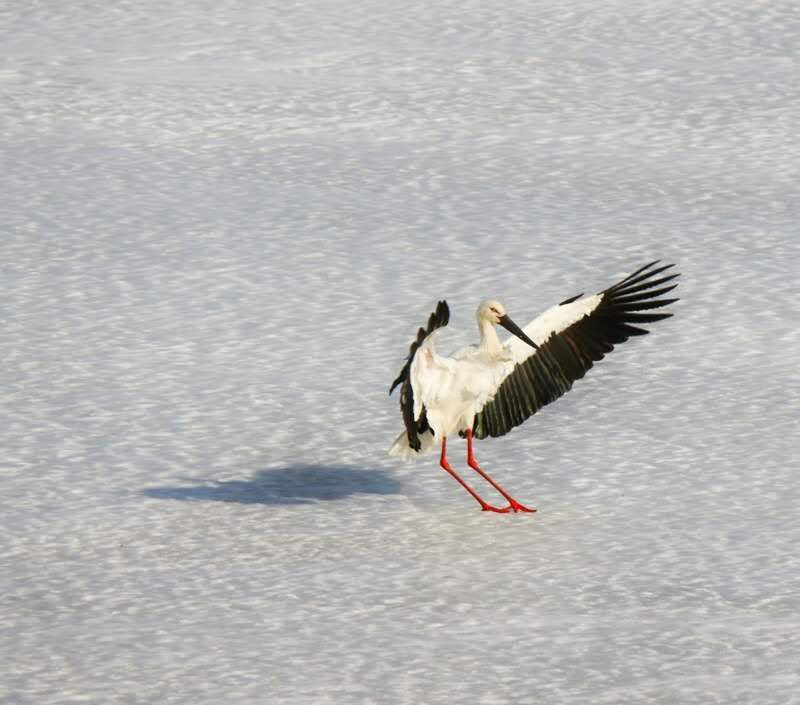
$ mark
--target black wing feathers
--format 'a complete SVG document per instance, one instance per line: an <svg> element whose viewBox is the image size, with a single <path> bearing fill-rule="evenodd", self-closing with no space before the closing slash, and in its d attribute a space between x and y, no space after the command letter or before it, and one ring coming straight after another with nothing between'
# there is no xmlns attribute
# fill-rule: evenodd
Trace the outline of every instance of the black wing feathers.
<svg viewBox="0 0 800 705"><path fill-rule="evenodd" d="M415 354L427 336L437 329L446 326L449 321L449 308L447 302L443 300L438 302L436 309L429 317L426 329L420 326L415 340L411 343L407 360L400 373L391 386L389 391L390 395L397 386L401 383L400 402L401 410L408 437L410 447L417 451L422 447L418 436L429 429L426 412L424 407L418 421L414 420L414 402L413 391L410 379L410 368Z"/></svg>
<svg viewBox="0 0 800 705"><path fill-rule="evenodd" d="M617 345L633 336L644 335L649 331L639 326L671 317L671 313L640 313L666 306L679 300L658 298L675 288L677 284L655 289L680 275L675 274L653 279L674 265L655 267L657 261L643 267L613 286L601 292L604 296L596 309L562 331L553 333L535 353L519 364L500 386L493 400L476 416L473 431L477 438L494 437L503 435L570 389L574 381L583 377L596 361L600 360ZM561 304L572 303L574 296Z"/></svg>

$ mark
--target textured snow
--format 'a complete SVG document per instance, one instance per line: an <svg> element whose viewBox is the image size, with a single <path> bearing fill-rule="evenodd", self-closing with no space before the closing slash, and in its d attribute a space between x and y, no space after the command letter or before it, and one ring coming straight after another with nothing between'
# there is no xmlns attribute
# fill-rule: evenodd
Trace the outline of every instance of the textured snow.
<svg viewBox="0 0 800 705"><path fill-rule="evenodd" d="M0 308L3 361L0 371L0 703L7 705L105 704L673 704L800 703L799 304L797 5L793 0L516 3L505 0L412 2L86 2L6 2L0 6ZM439 298L448 298L453 316L439 344L454 349L476 339L473 311L481 298L497 297L520 324L570 295L598 290L655 257L676 262L683 275L674 317L614 352L567 395L508 436L477 445L480 462L537 515L487 515L430 459L406 466L385 455L401 425L397 399L386 396L412 336ZM452 461L464 469L463 443L452 442Z"/></svg>

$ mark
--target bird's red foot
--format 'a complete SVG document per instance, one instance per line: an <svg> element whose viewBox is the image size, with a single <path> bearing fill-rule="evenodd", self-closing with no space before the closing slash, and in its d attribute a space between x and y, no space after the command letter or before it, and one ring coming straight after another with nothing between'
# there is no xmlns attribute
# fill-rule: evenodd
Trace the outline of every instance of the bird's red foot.
<svg viewBox="0 0 800 705"><path fill-rule="evenodd" d="M519 503L515 500L511 500L509 505L506 509L506 511L523 512L534 513L538 510L535 508L529 508Z"/></svg>
<svg viewBox="0 0 800 705"><path fill-rule="evenodd" d="M499 508L485 503L481 505L483 511L489 511L499 513L508 513L511 509L510 505L509 507Z"/></svg>

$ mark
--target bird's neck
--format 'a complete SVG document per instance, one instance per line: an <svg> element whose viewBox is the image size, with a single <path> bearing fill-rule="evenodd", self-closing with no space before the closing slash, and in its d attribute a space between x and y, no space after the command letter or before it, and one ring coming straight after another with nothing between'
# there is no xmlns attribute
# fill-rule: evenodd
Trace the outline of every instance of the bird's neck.
<svg viewBox="0 0 800 705"><path fill-rule="evenodd" d="M480 320L479 325L481 338L479 347L481 351L493 355L500 355L503 349L494 325L487 320Z"/></svg>

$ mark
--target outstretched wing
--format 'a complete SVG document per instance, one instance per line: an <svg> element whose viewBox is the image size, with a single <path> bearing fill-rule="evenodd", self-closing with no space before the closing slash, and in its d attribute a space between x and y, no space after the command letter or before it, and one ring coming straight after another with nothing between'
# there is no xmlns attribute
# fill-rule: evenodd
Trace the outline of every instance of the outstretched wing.
<svg viewBox="0 0 800 705"><path fill-rule="evenodd" d="M582 378L595 362L600 360L618 344L633 336L643 335L650 332L638 326L670 317L671 313L640 313L668 305L678 300L659 298L676 287L678 283L660 287L680 275L676 274L657 277L674 265L657 266L658 260L643 267L613 286L593 296L583 298L573 297L550 309L526 326L523 331L540 347L536 350L514 337L505 343L511 350L516 365L501 384L492 400L476 416L472 432L476 438L502 436L542 408L568 391L575 380Z"/></svg>
<svg viewBox="0 0 800 705"><path fill-rule="evenodd" d="M393 382L389 391L390 396L396 386L401 385L400 402L402 414L408 437L409 446L417 452L422 447L418 436L430 428L427 422L426 411L423 405L419 418L415 418L414 407L414 397L410 375L410 370L414 357L426 338L436 330L447 325L449 321L449 308L447 302L443 300L438 302L436 309L430 316L426 328L420 327L415 340L411 344L406 362L397 378Z"/></svg>

